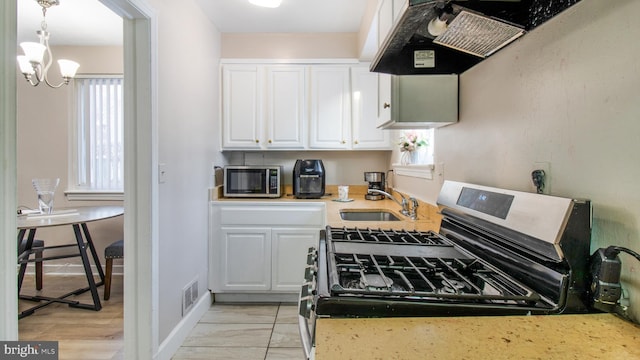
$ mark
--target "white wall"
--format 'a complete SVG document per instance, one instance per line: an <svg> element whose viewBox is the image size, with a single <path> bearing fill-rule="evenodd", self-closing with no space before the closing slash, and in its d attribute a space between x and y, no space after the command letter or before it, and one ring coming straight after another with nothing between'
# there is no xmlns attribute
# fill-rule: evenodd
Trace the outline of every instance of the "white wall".
<svg viewBox="0 0 640 360"><path fill-rule="evenodd" d="M159 163L166 163L166 182L159 185L159 310L159 343L166 338L182 318L182 288L197 277L199 282L199 294L207 293L208 203L208 188L211 184L213 163L223 162L219 149L219 82L220 34L192 0L182 1L152 0L151 4L158 15L158 64L158 123Z"/></svg>
<svg viewBox="0 0 640 360"><path fill-rule="evenodd" d="M358 58L358 37L356 33L223 33L222 38L222 58L294 59L309 58L313 59L330 58L336 59L340 58L353 59Z"/></svg>
<svg viewBox="0 0 640 360"><path fill-rule="evenodd" d="M541 161L550 163L549 188L552 195L591 199L593 204L592 250L616 243L640 252L640 169L637 158L640 148L640 48L640 25L636 16L640 11L640 0L617 0L614 7L609 1L583 0L570 9L536 29L505 49L461 75L460 122L435 131L436 163L444 163L444 178L518 190L533 191L530 178L533 163ZM631 310L636 321L640 321L640 278L637 274L639 262L626 255L621 255L623 263L623 286L631 295ZM414 192L434 203L441 183L437 181L412 184Z"/></svg>

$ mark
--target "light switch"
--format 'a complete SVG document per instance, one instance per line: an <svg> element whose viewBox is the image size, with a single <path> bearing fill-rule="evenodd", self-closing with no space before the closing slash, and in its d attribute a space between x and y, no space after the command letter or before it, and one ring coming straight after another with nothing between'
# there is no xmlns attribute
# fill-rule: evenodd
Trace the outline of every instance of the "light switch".
<svg viewBox="0 0 640 360"><path fill-rule="evenodd" d="M165 183L166 181L166 164L162 163L161 162L158 166L158 180L160 184Z"/></svg>

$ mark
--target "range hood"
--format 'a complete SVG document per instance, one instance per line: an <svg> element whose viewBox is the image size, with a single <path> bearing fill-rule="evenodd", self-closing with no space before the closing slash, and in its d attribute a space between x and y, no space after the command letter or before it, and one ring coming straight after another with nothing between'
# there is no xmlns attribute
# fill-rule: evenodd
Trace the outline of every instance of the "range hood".
<svg viewBox="0 0 640 360"><path fill-rule="evenodd" d="M370 67L370 71L399 75L430 74L460 74L559 13L581 0L406 0L402 6L394 24L382 43Z"/></svg>

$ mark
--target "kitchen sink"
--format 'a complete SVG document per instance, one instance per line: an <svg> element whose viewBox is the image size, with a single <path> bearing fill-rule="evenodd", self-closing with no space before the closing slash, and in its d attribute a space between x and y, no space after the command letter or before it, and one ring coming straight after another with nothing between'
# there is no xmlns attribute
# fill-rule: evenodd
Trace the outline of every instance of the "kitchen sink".
<svg viewBox="0 0 640 360"><path fill-rule="evenodd" d="M342 220L351 221L400 221L400 219L393 213L387 210L379 209L340 209L340 215Z"/></svg>

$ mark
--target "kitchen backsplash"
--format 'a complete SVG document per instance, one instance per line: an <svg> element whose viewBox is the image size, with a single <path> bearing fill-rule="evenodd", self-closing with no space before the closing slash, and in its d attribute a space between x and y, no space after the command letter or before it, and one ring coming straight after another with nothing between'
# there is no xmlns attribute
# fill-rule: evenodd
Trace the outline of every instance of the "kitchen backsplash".
<svg viewBox="0 0 640 360"><path fill-rule="evenodd" d="M282 165L284 172L284 184L292 185L292 172L296 159L322 159L326 174L326 183L334 185L366 185L364 178L364 172L376 171L386 173L389 168L391 151L293 151L247 152L238 151L229 152L227 158L230 165Z"/></svg>

